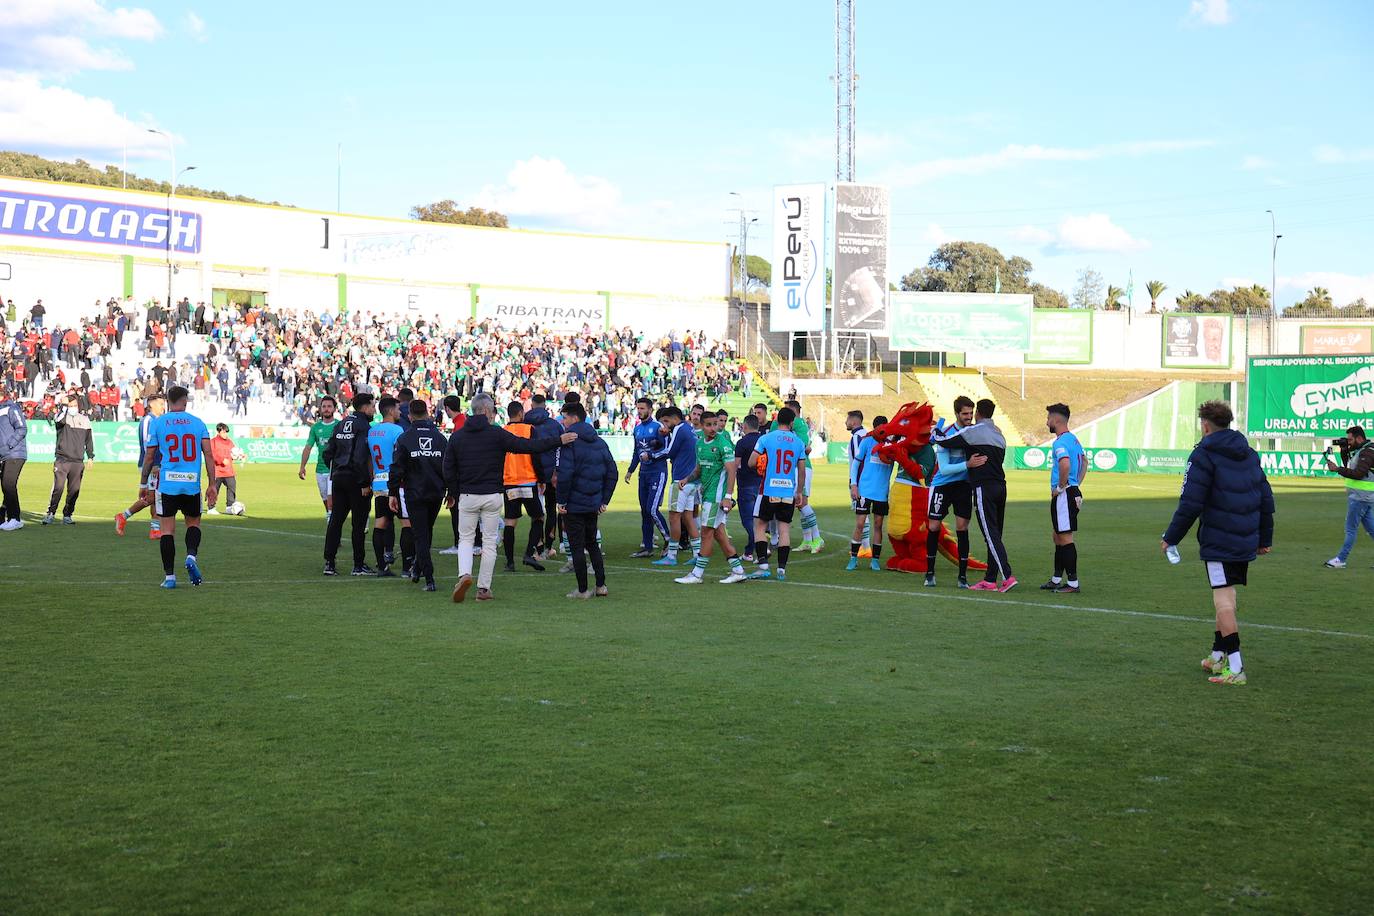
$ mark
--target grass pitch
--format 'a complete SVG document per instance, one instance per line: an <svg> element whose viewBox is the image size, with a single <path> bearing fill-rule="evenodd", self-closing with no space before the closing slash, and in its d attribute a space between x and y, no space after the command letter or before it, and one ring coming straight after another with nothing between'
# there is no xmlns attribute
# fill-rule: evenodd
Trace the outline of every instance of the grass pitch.
<svg viewBox="0 0 1374 916"><path fill-rule="evenodd" d="M249 517L207 519L201 557L207 584L166 593L144 515L119 540L107 518L132 499L133 469L101 465L88 475L78 525L0 533L0 760L0 911L426 911L693 912L730 910L877 911L1363 911L1374 893L1372 545L1361 542L1347 571L1320 568L1340 543L1345 497L1334 485L1279 480L1276 551L1254 565L1240 604L1249 687L1212 687L1197 664L1211 644L1210 597L1191 540L1180 568L1164 563L1157 542L1173 508L1176 479L1098 475L1089 478L1079 540L1084 593L1059 597L1036 591L1051 558L1043 475L1013 475L1008 545L1023 586L1006 596L955 593L950 566L933 592L904 574L842 571L851 517L838 468L820 468L815 493L829 547L791 562L788 581L685 588L628 556L639 534L633 487L622 487L604 526L612 597L567 602L568 575L497 572L494 603L457 605L401 581L321 578L322 517L313 488L286 466L248 466L240 478ZM27 510L42 509L50 473L36 461L23 474ZM441 557L441 590L455 579L452 558Z"/></svg>

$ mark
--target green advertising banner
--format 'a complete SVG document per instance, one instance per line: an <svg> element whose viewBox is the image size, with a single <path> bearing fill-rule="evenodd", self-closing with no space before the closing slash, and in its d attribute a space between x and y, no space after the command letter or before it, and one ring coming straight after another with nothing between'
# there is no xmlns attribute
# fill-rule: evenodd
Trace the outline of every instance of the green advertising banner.
<svg viewBox="0 0 1374 916"><path fill-rule="evenodd" d="M1089 458L1091 472L1168 474L1182 476L1192 450L1135 449L1101 448L1085 450ZM1294 476L1339 478L1325 469L1325 460L1321 451L1301 451L1279 450L1259 452L1261 465L1267 476ZM1049 470L1049 449L1041 447L1016 447L1011 449L1013 468L1021 470Z"/></svg>
<svg viewBox="0 0 1374 916"><path fill-rule="evenodd" d="M1087 364L1092 362L1093 346L1093 309L1035 309L1032 313L1030 329L1030 347L1025 359L1028 364L1046 363L1051 364Z"/></svg>
<svg viewBox="0 0 1374 916"><path fill-rule="evenodd" d="M1027 352L1031 346L1031 317L1033 298L1030 294L1006 294L894 292L890 294L890 346L896 350L933 351L984 351Z"/></svg>
<svg viewBox="0 0 1374 916"><path fill-rule="evenodd" d="M1247 404L1248 433L1253 436L1278 437L1340 437L1350 425L1362 425L1367 429L1374 425L1374 355L1306 355L1253 357L1249 361L1249 378Z"/></svg>

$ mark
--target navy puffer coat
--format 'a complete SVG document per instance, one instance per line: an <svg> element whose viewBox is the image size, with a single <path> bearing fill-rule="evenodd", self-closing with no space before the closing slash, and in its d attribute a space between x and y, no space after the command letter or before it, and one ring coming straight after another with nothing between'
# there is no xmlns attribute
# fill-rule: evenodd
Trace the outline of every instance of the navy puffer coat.
<svg viewBox="0 0 1374 916"><path fill-rule="evenodd" d="M567 430L578 434L578 439L570 445L559 448L557 502L571 513L596 513L602 505L609 505L617 483L617 467L609 448L589 423L582 421L574 424Z"/></svg>
<svg viewBox="0 0 1374 916"><path fill-rule="evenodd" d="M1178 508L1162 540L1176 546L1187 534L1194 522L1200 519L1197 536L1202 561L1250 561L1256 558L1258 549L1272 546L1275 505L1271 487L1260 465L1258 456L1241 433L1230 429L1219 429L1204 437L1191 454L1184 478Z"/></svg>

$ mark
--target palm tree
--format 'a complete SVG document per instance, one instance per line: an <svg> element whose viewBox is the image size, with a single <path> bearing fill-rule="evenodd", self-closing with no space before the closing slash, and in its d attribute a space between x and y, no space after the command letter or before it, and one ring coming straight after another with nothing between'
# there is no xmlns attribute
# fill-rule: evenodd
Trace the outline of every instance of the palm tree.
<svg viewBox="0 0 1374 916"><path fill-rule="evenodd" d="M1313 304L1329 308L1333 305L1333 299L1329 289L1317 286L1313 288L1308 295L1308 301Z"/></svg>
<svg viewBox="0 0 1374 916"><path fill-rule="evenodd" d="M1103 308L1106 310L1119 310L1122 308L1120 300L1125 292L1123 289L1109 284L1106 291Z"/></svg>
<svg viewBox="0 0 1374 916"><path fill-rule="evenodd" d="M1150 297L1150 312L1155 313L1158 311L1157 304L1158 297L1168 288L1164 282L1157 280L1152 280L1147 282L1146 289Z"/></svg>
<svg viewBox="0 0 1374 916"><path fill-rule="evenodd" d="M1205 300L1203 296L1194 292L1189 289L1185 289L1184 293L1176 299L1176 309L1185 312L1194 312L1199 311L1200 307Z"/></svg>

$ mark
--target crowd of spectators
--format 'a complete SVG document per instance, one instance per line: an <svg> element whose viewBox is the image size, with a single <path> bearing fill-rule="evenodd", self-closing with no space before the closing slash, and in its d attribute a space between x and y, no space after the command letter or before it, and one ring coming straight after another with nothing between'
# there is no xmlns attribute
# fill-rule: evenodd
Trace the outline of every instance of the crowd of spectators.
<svg viewBox="0 0 1374 916"><path fill-rule="evenodd" d="M62 392L74 395L92 419L136 419L147 396L179 384L190 388L197 403L218 399L245 416L252 401L269 400L281 405L281 423L311 423L320 398L329 394L345 404L358 391L378 393L409 387L430 403L452 392L467 400L481 391L492 395L498 404L528 400L535 391L561 398L563 392L578 391L592 421L602 431L627 431L633 424L635 398L646 395L663 402L690 403L721 397L734 388L750 393L752 372L738 361L736 343L689 331L650 336L629 328L553 332L533 327L509 330L484 321L355 312L338 315L325 311L277 309L268 304L210 307L183 300L167 310L156 300L141 308L131 300L112 299L94 306L89 318L72 324L53 323L40 300L22 313L10 305L11 320L0 314L0 379L9 384L30 416L48 417Z"/></svg>

